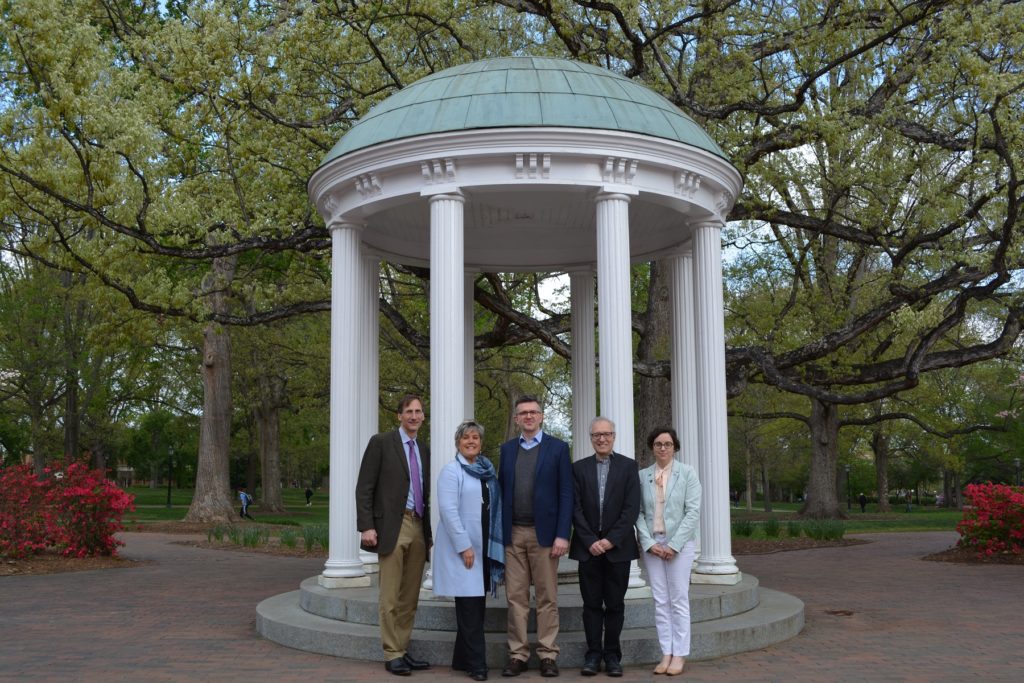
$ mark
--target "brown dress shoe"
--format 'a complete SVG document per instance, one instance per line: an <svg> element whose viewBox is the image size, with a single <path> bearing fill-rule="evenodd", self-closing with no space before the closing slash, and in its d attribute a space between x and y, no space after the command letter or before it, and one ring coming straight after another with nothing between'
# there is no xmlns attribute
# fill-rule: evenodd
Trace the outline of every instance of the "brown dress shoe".
<svg viewBox="0 0 1024 683"><path fill-rule="evenodd" d="M502 673L502 677L514 677L519 675L527 670L527 661L510 658Z"/></svg>
<svg viewBox="0 0 1024 683"><path fill-rule="evenodd" d="M541 659L540 666L540 672L542 677L559 677L559 670L554 659L549 658Z"/></svg>

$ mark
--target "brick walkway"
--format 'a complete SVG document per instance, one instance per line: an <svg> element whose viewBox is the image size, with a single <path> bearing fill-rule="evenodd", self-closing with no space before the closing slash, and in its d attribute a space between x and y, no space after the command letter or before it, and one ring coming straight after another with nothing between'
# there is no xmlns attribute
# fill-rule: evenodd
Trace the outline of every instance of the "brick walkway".
<svg viewBox="0 0 1024 683"><path fill-rule="evenodd" d="M98 682L271 681L276 683L391 679L379 663L353 662L291 650L261 639L254 631L254 605L267 596L296 589L301 580L320 572L322 561L200 549L172 543L181 537L128 533L125 557L151 562L136 568L40 576L0 578L0 681ZM740 569L758 576L764 586L795 594L807 603L807 624L801 636L768 649L713 661L689 663L683 681L964 681L975 677L987 681L1024 681L1024 567L960 565L919 561L920 556L947 548L956 540L953 533L867 534L872 543L858 546L739 557ZM440 668L411 677L426 682L469 680ZM651 680L648 667L627 667L625 680ZM577 671L565 671L562 678L579 679ZM539 674L532 670L524 678L539 681ZM490 680L503 680L496 670Z"/></svg>

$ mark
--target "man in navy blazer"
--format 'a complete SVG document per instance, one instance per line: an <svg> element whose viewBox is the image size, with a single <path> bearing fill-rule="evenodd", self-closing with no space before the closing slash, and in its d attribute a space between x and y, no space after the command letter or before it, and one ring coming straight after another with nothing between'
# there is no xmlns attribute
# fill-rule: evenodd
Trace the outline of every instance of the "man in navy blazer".
<svg viewBox="0 0 1024 683"><path fill-rule="evenodd" d="M573 464L575 491L574 526L570 556L579 562L579 585L583 602L583 625L588 646L581 674L592 677L600 671L603 659L607 675L614 677L622 676L620 636L624 621L625 599L631 562L640 556L634 529L641 507L640 485L636 461L614 451L615 424L607 418L599 417L591 421L590 436L594 454Z"/></svg>
<svg viewBox="0 0 1024 683"><path fill-rule="evenodd" d="M509 660L501 675L507 677L516 676L526 670L529 651L527 628L531 583L536 587L538 652L542 677L559 676L556 661L559 649L555 642L558 634L557 573L559 558L568 552L573 506L573 485L571 460L567 443L542 432L543 412L537 397L523 396L515 402L514 419L522 435L503 444L500 450L499 479L502 489L503 535L506 545L505 581L508 604L508 638Z"/></svg>

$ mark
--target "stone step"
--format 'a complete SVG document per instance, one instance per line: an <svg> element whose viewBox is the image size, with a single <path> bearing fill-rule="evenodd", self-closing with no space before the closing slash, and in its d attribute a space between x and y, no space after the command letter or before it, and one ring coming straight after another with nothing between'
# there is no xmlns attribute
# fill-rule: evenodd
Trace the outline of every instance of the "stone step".
<svg viewBox="0 0 1024 683"><path fill-rule="evenodd" d="M380 661L382 655L377 624L356 623L311 614L300 607L300 590L267 598L257 606L257 630L264 637L279 644L305 651L358 660ZM760 589L760 603L752 609L739 614L693 624L691 659L700 660L759 649L795 636L804 626L804 610L802 601L783 593ZM455 631L415 628L409 650L410 654L439 666L449 666ZM655 628L649 626L624 629L621 639L625 664L652 664L661 658ZM565 668L581 667L586 649L584 635L580 630L568 630L563 626L558 639L560 648L559 665ZM488 663L493 669L503 666L506 656L506 634L503 630L486 633ZM530 668L536 668L535 656Z"/></svg>
<svg viewBox="0 0 1024 683"><path fill-rule="evenodd" d="M341 589L327 589L320 586L315 576L302 582L300 589L300 605L306 611L317 616L367 625L379 624L378 592L376 587ZM744 575L740 583L730 586L695 584L690 588L691 621L695 623L735 615L751 610L757 606L759 585L756 577ZM441 599L432 597L420 598L414 628L448 631L454 631L456 627L452 600ZM578 584L559 585L558 598L561 629L565 631L582 631L582 602ZM642 628L654 624L653 601L648 597L626 600L625 628ZM507 604L503 587L496 598L487 598L486 632L505 633L507 620ZM535 611L531 609L528 631L535 631Z"/></svg>

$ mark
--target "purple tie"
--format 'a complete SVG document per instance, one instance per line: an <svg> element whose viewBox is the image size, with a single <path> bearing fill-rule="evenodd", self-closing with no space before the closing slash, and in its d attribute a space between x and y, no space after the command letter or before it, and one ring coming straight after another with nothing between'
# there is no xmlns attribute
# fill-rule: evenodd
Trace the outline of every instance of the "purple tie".
<svg viewBox="0 0 1024 683"><path fill-rule="evenodd" d="M410 477L412 482L413 495L415 512L419 517L423 517L423 507L421 478L418 463L414 449L414 440L408 440Z"/></svg>

